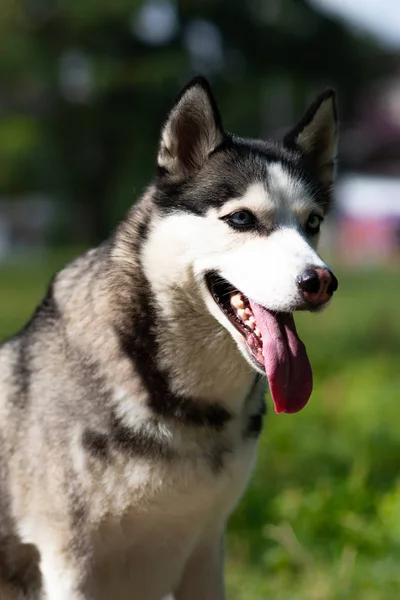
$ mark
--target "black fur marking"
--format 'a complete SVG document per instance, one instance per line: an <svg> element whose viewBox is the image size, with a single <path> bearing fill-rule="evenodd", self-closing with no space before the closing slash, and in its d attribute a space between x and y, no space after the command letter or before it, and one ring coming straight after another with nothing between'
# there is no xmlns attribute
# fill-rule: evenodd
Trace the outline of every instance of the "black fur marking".
<svg viewBox="0 0 400 600"><path fill-rule="evenodd" d="M146 222L141 222L138 227L138 233L137 231L138 237L138 238L142 243L145 242L148 236L148 222L144 221Z"/></svg>
<svg viewBox="0 0 400 600"><path fill-rule="evenodd" d="M111 427L110 438L113 444L118 450L133 456L137 456L149 458L162 459L170 459L173 453L168 445L165 441L161 442L144 427L136 429L132 429L122 423L114 413L111 418ZM148 423L155 429L157 425L155 423Z"/></svg>
<svg viewBox="0 0 400 600"><path fill-rule="evenodd" d="M257 374L253 385L247 397L249 402L257 393L259 394L258 403L258 412L250 415L246 423L243 435L244 439L258 438L262 430L263 426L264 416L266 413L265 390L265 386L259 385L262 379L262 376Z"/></svg>
<svg viewBox="0 0 400 600"><path fill-rule="evenodd" d="M158 352L157 333L157 327L162 325L159 321L149 283L144 274L139 264L137 270L130 274L132 299L129 303L121 299L121 307L122 315L121 324L116 326L123 352L132 359L137 371L149 393L148 404L155 414L161 417L174 420L188 426L210 428L220 432L232 417L228 411L217 403L206 403L176 394L170 390L168 382L168 373L161 372L156 363ZM136 233L132 241L130 250L140 261L140 251L141 245L146 238L145 232L148 228L150 219L147 217L147 221L143 221L140 228L141 236Z"/></svg>
<svg viewBox="0 0 400 600"><path fill-rule="evenodd" d="M92 456L96 458L100 458L104 460L108 458L109 452L109 442L107 434L95 431L91 429L85 429L82 436L82 442L83 448L89 452Z"/></svg>
<svg viewBox="0 0 400 600"><path fill-rule="evenodd" d="M261 411L259 414L251 415L249 418L245 434L245 438L257 438L260 434L262 430L263 426L263 414Z"/></svg>
<svg viewBox="0 0 400 600"><path fill-rule="evenodd" d="M14 406L22 410L26 408L29 403L29 396L31 375L31 371L29 367L30 359L29 337L25 333L19 340L16 361L14 368L14 378L16 387L16 391L13 401Z"/></svg>
<svg viewBox="0 0 400 600"><path fill-rule="evenodd" d="M285 171L304 183L310 191L317 202L323 204L328 204L327 193L321 186L312 167L296 146L289 149L277 144L257 140L244 140L231 136L225 140L224 147L216 150L201 170L181 181L177 181L167 175L159 175L156 181L156 187L154 201L161 211L166 214L176 211L184 211L201 216L206 214L211 208L221 208L228 200L242 196L251 184L257 182L264 182L267 187L269 179L268 165L280 163Z"/></svg>
<svg viewBox="0 0 400 600"><path fill-rule="evenodd" d="M147 304L149 310L146 316L141 322L139 327L137 321L134 327L135 335L119 332L123 351L133 359L139 374L149 392L149 406L156 414L162 417L175 420L187 426L202 427L208 427L220 432L231 418L231 414L224 408L216 403L201 404L198 400L174 394L169 388L166 374L161 373L155 364L155 358L157 354L157 344L152 330L156 321L151 319L152 307L145 294L140 294L139 301L141 305Z"/></svg>

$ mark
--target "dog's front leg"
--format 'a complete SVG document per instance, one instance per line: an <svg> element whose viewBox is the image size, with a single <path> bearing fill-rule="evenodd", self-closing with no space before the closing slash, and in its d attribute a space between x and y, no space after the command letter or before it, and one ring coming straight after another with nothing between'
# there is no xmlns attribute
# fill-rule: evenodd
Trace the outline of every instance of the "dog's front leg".
<svg viewBox="0 0 400 600"><path fill-rule="evenodd" d="M43 592L41 600L93 600L92 595L84 591L81 582L83 578L81 569L75 560L70 556L55 552L49 553L44 553L42 556L41 567L43 583Z"/></svg>
<svg viewBox="0 0 400 600"><path fill-rule="evenodd" d="M219 535L211 540L203 541L195 550L189 559L184 570L182 578L175 595L176 600L225 600L224 572L224 562L223 535Z"/></svg>

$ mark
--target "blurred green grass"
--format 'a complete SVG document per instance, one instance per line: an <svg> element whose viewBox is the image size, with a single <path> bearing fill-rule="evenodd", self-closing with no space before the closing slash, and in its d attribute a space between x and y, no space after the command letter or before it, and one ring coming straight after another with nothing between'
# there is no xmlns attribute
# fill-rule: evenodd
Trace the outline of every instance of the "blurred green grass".
<svg viewBox="0 0 400 600"><path fill-rule="evenodd" d="M395 270L339 273L340 288L331 306L321 315L302 314L297 316L298 330L307 347L313 368L315 383L313 396L305 409L296 415L276 415L270 409L260 446L259 458L250 486L230 522L227 550L228 597L232 600L351 600L392 600L400 595L400 321L400 279ZM0 268L0 340L10 335L26 322L45 290L50 277L77 250L73 249L27 265L15 265Z"/></svg>
<svg viewBox="0 0 400 600"><path fill-rule="evenodd" d="M270 410L261 444L258 463L249 490L230 523L228 577L231 600L260 600L266 598L277 600L389 600L400 596L400 282L397 271L375 271L366 272L338 272L340 287L331 306L321 315L297 315L298 330L307 347L314 373L314 391L307 408L295 415L276 415Z"/></svg>

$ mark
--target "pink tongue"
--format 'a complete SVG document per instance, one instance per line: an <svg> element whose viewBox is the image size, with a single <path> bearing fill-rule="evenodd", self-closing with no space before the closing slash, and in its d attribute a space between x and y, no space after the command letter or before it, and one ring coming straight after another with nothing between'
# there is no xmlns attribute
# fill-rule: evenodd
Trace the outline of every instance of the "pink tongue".
<svg viewBox="0 0 400 600"><path fill-rule="evenodd" d="M312 391L312 371L305 347L297 335L293 316L287 312L274 315L269 311L256 303L250 301L250 305L263 339L263 349L266 374L268 378L270 391L273 399L276 413L293 413L302 409L308 401Z"/></svg>

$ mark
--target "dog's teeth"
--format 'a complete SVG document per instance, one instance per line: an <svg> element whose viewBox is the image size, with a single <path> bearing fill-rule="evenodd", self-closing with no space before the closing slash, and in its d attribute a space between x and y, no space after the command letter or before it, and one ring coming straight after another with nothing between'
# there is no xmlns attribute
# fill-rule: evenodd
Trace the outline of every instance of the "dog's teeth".
<svg viewBox="0 0 400 600"><path fill-rule="evenodd" d="M231 295L230 301L232 306L236 307L234 308L243 309L244 307L244 303L240 294L236 294L232 296Z"/></svg>
<svg viewBox="0 0 400 600"><path fill-rule="evenodd" d="M237 311L237 313L241 319L245 321L247 319L247 315L245 311L245 310L239 308Z"/></svg>
<svg viewBox="0 0 400 600"><path fill-rule="evenodd" d="M254 316L253 315L249 317L248 321L253 324L255 325L256 321Z"/></svg>
<svg viewBox="0 0 400 600"><path fill-rule="evenodd" d="M261 334L260 330L256 327L254 330L255 335L260 338L261 338Z"/></svg>
<svg viewBox="0 0 400 600"><path fill-rule="evenodd" d="M252 320L251 322L249 318L245 323L250 329L254 330L255 328L255 321L253 318L253 322Z"/></svg>
<svg viewBox="0 0 400 600"><path fill-rule="evenodd" d="M253 314L250 308L246 308L245 311L248 316L251 317Z"/></svg>

